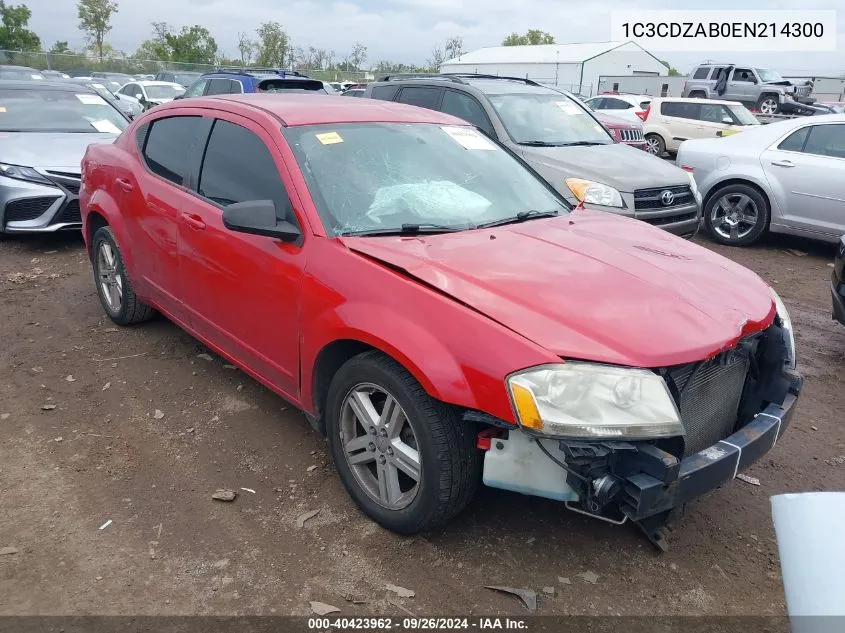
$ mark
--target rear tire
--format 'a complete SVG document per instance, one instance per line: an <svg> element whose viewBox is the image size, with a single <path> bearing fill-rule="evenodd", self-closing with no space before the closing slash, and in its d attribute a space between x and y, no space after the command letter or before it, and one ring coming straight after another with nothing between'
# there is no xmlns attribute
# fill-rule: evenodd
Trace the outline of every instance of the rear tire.
<svg viewBox="0 0 845 633"><path fill-rule="evenodd" d="M649 153L658 157L662 157L666 151L665 141L659 134L653 133L645 134L645 138L648 153Z"/></svg>
<svg viewBox="0 0 845 633"><path fill-rule="evenodd" d="M332 458L342 483L354 501L365 514L387 529L400 534L411 534L440 527L461 511L473 497L481 478L481 452L475 447L475 427L459 419L452 408L431 398L407 370L392 359L376 350L353 357L338 370L330 385L325 410L328 441ZM384 415L389 405L395 414ZM378 425L382 417L390 420ZM398 472L391 476L390 468Z"/></svg>
<svg viewBox="0 0 845 633"><path fill-rule="evenodd" d="M119 325L128 325L149 320L155 313L151 307L141 302L133 290L123 262L122 254L110 227L104 226L96 231L92 238L92 263L95 285L102 307L111 320Z"/></svg>
<svg viewBox="0 0 845 633"><path fill-rule="evenodd" d="M691 91L688 98L696 98L705 99L707 98L707 94L703 91Z"/></svg>
<svg viewBox="0 0 845 633"><path fill-rule="evenodd" d="M712 238L718 243L733 246L746 246L758 241L766 231L769 225L770 211L768 202L759 190L749 185L738 183L722 187L708 197L704 210L705 225Z"/></svg>

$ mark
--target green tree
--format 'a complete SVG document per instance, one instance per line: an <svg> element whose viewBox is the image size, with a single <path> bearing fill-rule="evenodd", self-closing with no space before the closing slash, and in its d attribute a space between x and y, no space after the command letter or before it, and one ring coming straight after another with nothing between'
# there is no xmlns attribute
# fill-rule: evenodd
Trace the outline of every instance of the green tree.
<svg viewBox="0 0 845 633"><path fill-rule="evenodd" d="M278 67L284 67L288 55L289 41L287 34L279 22L267 22L261 24L256 31L258 36L256 60L255 64L259 66Z"/></svg>
<svg viewBox="0 0 845 633"><path fill-rule="evenodd" d="M663 65L667 67L669 76L681 76L681 74L678 70L673 67L672 67L670 63L664 60L659 60Z"/></svg>
<svg viewBox="0 0 845 633"><path fill-rule="evenodd" d="M106 0L79 0L77 5L79 22L79 29L85 33L91 47L102 61L104 53L104 42L106 34L111 30L111 16L118 11L117 3Z"/></svg>
<svg viewBox="0 0 845 633"><path fill-rule="evenodd" d="M520 35L514 32L506 37L501 44L504 46L533 45L554 44L555 40L554 36L548 33L538 29L529 29L524 35Z"/></svg>
<svg viewBox="0 0 845 633"><path fill-rule="evenodd" d="M218 47L216 41L207 29L198 25L183 28L179 33L166 33L164 37L169 49L169 60L179 62L213 64L217 57Z"/></svg>
<svg viewBox="0 0 845 633"><path fill-rule="evenodd" d="M69 46L67 41L56 41L54 45L51 48L49 52L55 54L71 54L73 53Z"/></svg>
<svg viewBox="0 0 845 633"><path fill-rule="evenodd" d="M0 49L20 51L40 51L41 43L39 37L33 32L28 29L28 22L31 16L31 10L25 5L7 5L4 0L0 0Z"/></svg>

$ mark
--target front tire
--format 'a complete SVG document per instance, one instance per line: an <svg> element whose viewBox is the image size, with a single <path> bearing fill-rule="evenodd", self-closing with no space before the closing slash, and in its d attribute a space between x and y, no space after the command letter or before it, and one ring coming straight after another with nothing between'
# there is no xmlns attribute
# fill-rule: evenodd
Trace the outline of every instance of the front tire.
<svg viewBox="0 0 845 633"><path fill-rule="evenodd" d="M704 211L705 226L714 240L721 244L735 246L749 245L759 240L765 232L769 224L770 211L768 202L758 189L746 184L733 184L719 189L708 198Z"/></svg>
<svg viewBox="0 0 845 633"><path fill-rule="evenodd" d="M756 105L756 109L762 114L767 115L773 115L778 113L780 109L780 103L777 97L770 94L761 95Z"/></svg>
<svg viewBox="0 0 845 633"><path fill-rule="evenodd" d="M474 426L459 420L450 407L431 398L407 370L392 359L375 350L357 356L345 363L334 377L329 389L325 411L329 448L341 482L362 511L385 528L401 534L411 534L443 526L468 504L476 490L481 477L481 454L475 446Z"/></svg>
<svg viewBox="0 0 845 633"><path fill-rule="evenodd" d="M119 325L128 325L149 320L154 314L154 309L140 301L134 292L125 268L122 255L112 231L107 225L96 230L92 238L92 266L96 288L102 307L111 320Z"/></svg>
<svg viewBox="0 0 845 633"><path fill-rule="evenodd" d="M653 133L645 134L645 138L648 153L649 153L658 157L662 157L666 151L665 141L659 134Z"/></svg>

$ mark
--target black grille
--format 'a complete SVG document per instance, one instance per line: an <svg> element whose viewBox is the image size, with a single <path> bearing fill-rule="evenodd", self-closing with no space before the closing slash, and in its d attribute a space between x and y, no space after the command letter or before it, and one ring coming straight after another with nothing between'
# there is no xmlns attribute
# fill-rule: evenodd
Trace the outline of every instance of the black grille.
<svg viewBox="0 0 845 633"><path fill-rule="evenodd" d="M14 200L8 203L5 208L5 222L33 220L45 212L58 198L52 197L41 197L39 198L33 198Z"/></svg>
<svg viewBox="0 0 845 633"><path fill-rule="evenodd" d="M681 222L694 220L697 216L697 212L690 212L692 213L679 214L675 215L643 219L647 222L655 226L662 226Z"/></svg>
<svg viewBox="0 0 845 633"><path fill-rule="evenodd" d="M76 173L72 173L52 171L47 171L47 173L51 179L58 184L69 193L75 196L79 194L80 186L80 174Z"/></svg>
<svg viewBox="0 0 845 633"><path fill-rule="evenodd" d="M73 199L68 202L60 213L59 212L53 221L54 224L63 223L68 223L72 222L79 223L81 222L81 213L78 199Z"/></svg>
<svg viewBox="0 0 845 633"><path fill-rule="evenodd" d="M676 207L688 205L694 201L693 195L689 186L671 186L667 187L637 190L634 194L635 210L654 210L671 209ZM667 205L663 204L662 196L666 191L671 192L673 199L671 203Z"/></svg>
<svg viewBox="0 0 845 633"><path fill-rule="evenodd" d="M749 355L738 348L711 360L673 367L668 372L678 391L679 408L686 433L685 440L685 455L696 453L714 444L730 435L736 426L739 407L749 367Z"/></svg>

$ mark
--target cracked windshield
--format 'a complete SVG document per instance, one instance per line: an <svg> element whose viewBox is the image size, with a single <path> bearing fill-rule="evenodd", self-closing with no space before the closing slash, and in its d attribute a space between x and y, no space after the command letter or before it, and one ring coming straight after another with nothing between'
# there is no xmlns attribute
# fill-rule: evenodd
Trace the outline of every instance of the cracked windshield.
<svg viewBox="0 0 845 633"><path fill-rule="evenodd" d="M569 207L553 191L525 168L514 157L472 128L419 124L393 124L369 123L287 128L285 132L306 178L324 224L330 234L339 235L429 230L436 231L462 230L540 215L565 213Z"/></svg>

